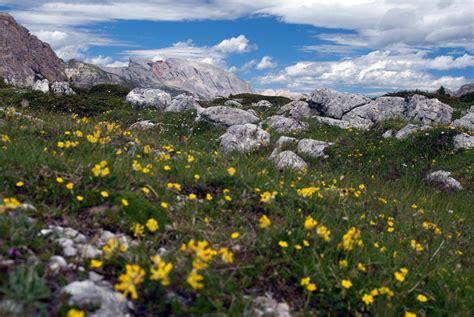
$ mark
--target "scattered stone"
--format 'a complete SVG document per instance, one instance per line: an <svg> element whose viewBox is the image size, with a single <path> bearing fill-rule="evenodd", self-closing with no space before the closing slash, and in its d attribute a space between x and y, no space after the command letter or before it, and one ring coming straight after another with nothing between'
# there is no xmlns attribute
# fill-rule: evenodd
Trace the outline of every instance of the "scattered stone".
<svg viewBox="0 0 474 317"><path fill-rule="evenodd" d="M230 107L241 108L239 109L243 108L243 105L239 102L236 100L227 100L224 104L224 106Z"/></svg>
<svg viewBox="0 0 474 317"><path fill-rule="evenodd" d="M414 95L408 98L408 103L406 113L406 118L410 120L420 121L424 124L447 124L451 122L453 110L450 106L445 104L441 102L436 98L430 99L424 96L420 95Z"/></svg>
<svg viewBox="0 0 474 317"><path fill-rule="evenodd" d="M56 255L51 257L48 263L48 268L53 274L57 274L62 271L64 271L68 269L68 265L66 260L61 256Z"/></svg>
<svg viewBox="0 0 474 317"><path fill-rule="evenodd" d="M262 100L256 103L253 103L252 106L260 108L272 108L273 106L274 105L270 102L266 100Z"/></svg>
<svg viewBox="0 0 474 317"><path fill-rule="evenodd" d="M343 115L347 113L353 109L361 106L370 102L371 102L371 99L364 96L359 95L342 93L328 89L325 88L321 89L316 89L307 100L310 107L315 109L323 115L329 117L336 119L341 119Z"/></svg>
<svg viewBox="0 0 474 317"><path fill-rule="evenodd" d="M89 244L87 244L80 248L80 254L82 258L89 259L96 258L102 255L102 251L95 247Z"/></svg>
<svg viewBox="0 0 474 317"><path fill-rule="evenodd" d="M233 152L248 153L260 149L261 147L268 146L270 142L270 134L267 132L261 129L256 125L248 123L249 124L231 126L220 138L220 151L226 153Z"/></svg>
<svg viewBox="0 0 474 317"><path fill-rule="evenodd" d="M44 80L39 80L35 81L32 87L32 90L36 91L40 91L44 93L48 93L50 90L49 83L48 79L42 79Z"/></svg>
<svg viewBox="0 0 474 317"><path fill-rule="evenodd" d="M170 106L169 106L163 111L168 112L181 112L196 109L200 107L199 103L197 101L194 97L194 96L187 94L180 94L173 99Z"/></svg>
<svg viewBox="0 0 474 317"><path fill-rule="evenodd" d="M126 100L136 108L140 109L145 108L155 108L159 110L163 110L171 105L171 95L159 89L147 88L135 88L126 96Z"/></svg>
<svg viewBox="0 0 474 317"><path fill-rule="evenodd" d="M406 126L405 126L401 129L395 134L395 138L399 139L403 139L408 137L410 135L418 131L421 131L426 130L431 128L430 126L424 125L407 124Z"/></svg>
<svg viewBox="0 0 474 317"><path fill-rule="evenodd" d="M131 125L128 129L129 130L139 130L143 131L144 130L148 130L153 128L157 126L159 126L159 124L154 123L149 120L142 120L144 121L139 121Z"/></svg>
<svg viewBox="0 0 474 317"><path fill-rule="evenodd" d="M221 126L228 127L235 125L242 125L248 123L256 123L259 121L258 117L246 111L241 109L223 106L216 106L207 108L198 113L196 120L198 121L202 121Z"/></svg>
<svg viewBox="0 0 474 317"><path fill-rule="evenodd" d="M474 131L474 106L471 106L467 113L462 117L459 119L454 120L453 125L458 128L463 128L467 129L471 131Z"/></svg>
<svg viewBox="0 0 474 317"><path fill-rule="evenodd" d="M427 175L427 180L438 185L447 190L462 190L463 188L460 183L460 182L455 179L451 177L450 178L451 173L443 170L438 170Z"/></svg>
<svg viewBox="0 0 474 317"><path fill-rule="evenodd" d="M67 82L60 82L56 81L51 84L51 88L50 89L53 94L58 95L71 95L76 93L72 90L72 89Z"/></svg>
<svg viewBox="0 0 474 317"><path fill-rule="evenodd" d="M274 130L279 133L284 133L304 131L308 130L309 126L308 124L297 120L292 118L288 118L280 115L276 115L268 118L263 123L268 125L270 129Z"/></svg>
<svg viewBox="0 0 474 317"><path fill-rule="evenodd" d="M69 304L72 305L81 307L86 306L100 307L96 310L88 314L88 316L101 317L113 317L128 316L127 300L122 294L114 291L111 285L106 285L109 283L103 282L99 285L90 280L86 280L82 281L75 281L65 286L62 290L62 292L70 295Z"/></svg>
<svg viewBox="0 0 474 317"><path fill-rule="evenodd" d="M311 139L303 139L298 142L297 149L297 153L300 154L306 155L312 158L316 158L327 157L327 155L323 152L326 148L334 143L327 142Z"/></svg>
<svg viewBox="0 0 474 317"><path fill-rule="evenodd" d="M77 255L77 250L74 243L71 239L65 238L60 238L55 241L63 248L63 255L67 257L72 257Z"/></svg>
<svg viewBox="0 0 474 317"><path fill-rule="evenodd" d="M255 315L261 317L265 316L284 317L290 317L290 310L289 305L285 302L278 302L270 296L258 296L254 301L254 311Z"/></svg>
<svg viewBox="0 0 474 317"><path fill-rule="evenodd" d="M393 137L394 131L390 129L383 133L382 138L386 139L391 138Z"/></svg>
<svg viewBox="0 0 474 317"><path fill-rule="evenodd" d="M454 147L456 150L463 149L470 149L474 148L474 136L472 136L466 133L456 135L453 139Z"/></svg>
<svg viewBox="0 0 474 317"><path fill-rule="evenodd" d="M283 148L284 146L297 144L298 143L298 139L292 137L282 136L277 140L277 141L275 144L276 148Z"/></svg>
<svg viewBox="0 0 474 317"><path fill-rule="evenodd" d="M269 159L271 160L275 163L278 168L283 169L289 169L300 170L308 168L308 164L300 157L295 153L291 151L287 150L288 151L285 151L273 154L273 152Z"/></svg>

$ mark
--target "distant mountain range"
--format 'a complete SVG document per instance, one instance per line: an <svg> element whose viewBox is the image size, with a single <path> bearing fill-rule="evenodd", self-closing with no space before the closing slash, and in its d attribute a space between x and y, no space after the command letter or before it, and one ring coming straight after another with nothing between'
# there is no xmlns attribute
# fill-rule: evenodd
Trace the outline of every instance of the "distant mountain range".
<svg viewBox="0 0 474 317"><path fill-rule="evenodd" d="M10 84L21 87L31 87L36 80L48 79L50 81L67 81L73 86L81 88L89 88L98 84L120 84L134 88L138 87L147 88L159 88L173 94L188 92L205 99L239 93L254 93L253 88L246 82L240 79L233 74L213 65L199 62L173 58L162 61L148 61L131 59L127 67L102 67L75 60L65 62L58 57L47 43L43 42L33 35L25 28L18 24L12 16L6 13L0 13L0 75Z"/></svg>

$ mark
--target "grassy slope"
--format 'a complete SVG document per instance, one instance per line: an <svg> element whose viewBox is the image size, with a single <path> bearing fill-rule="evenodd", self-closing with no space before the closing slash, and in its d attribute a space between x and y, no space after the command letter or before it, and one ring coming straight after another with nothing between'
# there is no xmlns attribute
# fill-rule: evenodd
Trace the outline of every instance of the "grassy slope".
<svg viewBox="0 0 474 317"><path fill-rule="evenodd" d="M380 136L386 128L402 127L402 122L384 122L368 132L350 131L314 124L310 132L297 135L336 142L327 160L309 160L311 167L306 173L280 172L267 161L271 148L252 155L217 155L218 139L223 130L194 122L194 113L164 114L148 110L137 111L122 102L122 92L96 91L92 94L72 97L56 97L26 92L22 95L3 88L0 99L3 104L17 107L22 98L30 100L30 107L19 110L41 119L46 123L31 122L27 119L0 114L0 134L7 134L11 141L0 143L0 197L14 197L37 207L38 212L19 212L17 217L0 216L0 260L15 259L15 266L0 270L0 294L5 298L27 303L27 309L63 316L68 308L64 299L57 297L58 287L87 274L70 272L61 277L51 276L45 269L45 261L61 249L47 238L37 236L38 231L50 222L73 227L92 236L101 228L133 234L130 228L137 223L143 224L151 217L158 219L161 231L139 238L140 244L103 262L104 266L96 271L115 284L126 263L138 264L148 272L151 258L161 246L167 249L164 258L174 264L170 286L163 286L147 277L138 287L139 298L135 300L136 314L140 316L164 314L184 315L222 312L229 315L248 315L251 310L249 298L272 292L277 299L287 301L294 312L311 315L354 315L358 312L388 316L399 316L408 311L424 315L453 315L464 316L472 314L472 251L471 238L474 198L474 151L454 152L451 140L456 131L445 127L414 135L406 140L384 140ZM207 269L202 270L204 288L194 291L185 281L192 266L190 257L179 249L190 239L207 240L213 248L226 247L233 251L234 263L227 264L216 257ZM461 192L444 192L424 181L426 173L436 169L447 169L467 188ZM348 252L337 247L350 226L360 229L363 245ZM150 119L163 124L159 129L124 135L124 129L139 119ZM308 214L330 230L330 241L325 241L315 229L305 230L303 224ZM394 296L378 295L372 305L366 305L360 300L364 294L385 286L394 291ZM102 160L108 161L110 176L98 178L92 176L91 168ZM169 161L144 151L144 144L159 150L168 145ZM322 197L301 197L296 190L316 186ZM300 285L300 279L309 276L319 289L311 294ZM152 165L150 173L137 172L132 169L133 160ZM100 129L105 144L87 142L86 136ZM80 145L71 149L59 149L57 142L76 139ZM404 266L410 270L404 282L397 282L393 274ZM259 200L263 191L278 191L276 198L265 203ZM54 180L59 176L76 184L71 192ZM27 266L34 277L34 287L28 284L21 270ZM266 229L259 228L259 218L266 214L273 223ZM434 223L441 231L440 235L424 228L423 222ZM36 253L40 261L34 266L26 265L31 253ZM417 252L410 246L412 239L423 245L424 251ZM51 294L43 298L32 290L48 288ZM178 192L167 187L168 182L180 183L183 189ZM350 279L353 285L349 290L340 287L342 279ZM425 294L429 300L422 304L415 299L418 294ZM71 113L90 116L88 120L72 119ZM13 247L21 251L15 258L6 254ZM64 134L78 130L85 135L81 138ZM132 153L129 141L138 141L137 151ZM39 222L31 226L24 215L34 217ZM172 291L176 295L173 300L166 300L166 293ZM100 198L102 189L111 193L109 198ZM130 201L127 208L120 204L122 197ZM357 263L364 263L366 273L357 269ZM240 238L230 239L231 232L240 232ZM229 166L237 170L233 177L227 173ZM358 198L355 194L362 183L365 187ZM245 96L245 107L250 107L251 96ZM287 241L289 248L280 248L279 241ZM388 232L390 220L394 223L395 232ZM204 199L208 192L215 198L211 202ZM26 184L20 188L14 186L19 179ZM89 264L76 259L78 263L90 270ZM143 186L152 189L148 195L142 192ZM190 193L197 194L198 200L189 200ZM348 260L347 268L339 264L340 260ZM77 202L77 194L85 197L84 202ZM159 206L161 202L169 203L167 210ZM96 206L106 207L97 213ZM287 100L271 100L283 104ZM272 143L279 135L272 134ZM310 246L302 246L305 239ZM115 154L121 148L123 155Z"/></svg>

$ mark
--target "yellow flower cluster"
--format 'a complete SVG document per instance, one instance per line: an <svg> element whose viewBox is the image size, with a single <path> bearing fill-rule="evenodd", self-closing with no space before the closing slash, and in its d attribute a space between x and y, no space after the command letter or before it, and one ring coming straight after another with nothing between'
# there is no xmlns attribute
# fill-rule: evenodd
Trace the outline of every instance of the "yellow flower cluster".
<svg viewBox="0 0 474 317"><path fill-rule="evenodd" d="M345 251L349 251L353 250L354 246L362 247L363 246L363 242L361 238L361 234L360 230L354 227L351 227L343 236L342 241L338 244L338 248L341 249Z"/></svg>
<svg viewBox="0 0 474 317"><path fill-rule="evenodd" d="M126 264L126 270L125 274L120 275L118 279L119 283L115 284L115 290L120 291L126 296L130 295L133 300L138 299L137 286L143 283L145 276L145 271L138 265Z"/></svg>
<svg viewBox="0 0 474 317"><path fill-rule="evenodd" d="M311 292L313 292L317 290L317 286L316 284L311 282L311 278L309 277L305 277L301 279L300 284L302 286L308 291Z"/></svg>
<svg viewBox="0 0 474 317"><path fill-rule="evenodd" d="M108 162L105 160L103 160L97 164L95 164L93 168L91 170L94 176L97 177L105 177L109 175L110 174L110 170L108 166Z"/></svg>

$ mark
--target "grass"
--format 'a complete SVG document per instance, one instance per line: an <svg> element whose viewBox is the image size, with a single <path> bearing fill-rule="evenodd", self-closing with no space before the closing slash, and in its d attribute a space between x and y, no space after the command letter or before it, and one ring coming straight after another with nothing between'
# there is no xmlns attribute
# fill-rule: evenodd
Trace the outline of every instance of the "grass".
<svg viewBox="0 0 474 317"><path fill-rule="evenodd" d="M137 292L133 314L137 316L164 315L252 315L252 300L270 291L278 301L286 301L295 315L355 315L400 316L410 311L420 316L472 316L473 288L472 233L474 196L474 151L453 151L452 137L460 131L447 127L440 127L413 135L406 140L382 139L381 135L387 128L400 128L405 123L397 121L382 122L369 131L343 130L312 122L310 132L295 134L297 138L310 137L337 143L328 150L329 158L318 160L305 158L312 166L305 172L279 171L268 160L272 147L247 155L222 155L217 152L222 129L195 122L195 113L161 113L150 110L134 110L123 101L124 90L114 87L100 87L73 97L57 97L8 88L0 89L0 102L42 121L14 115L10 111L0 112L0 135L8 135L9 141L0 141L0 198L12 197L35 206L37 211L7 210L0 215L0 263L11 259L15 265L0 266L0 296L18 304L23 315L40 314L64 316L69 308L66 299L58 296L61 286L84 277L84 273L70 272L61 278L47 273L44 267L50 256L61 252L58 245L37 233L49 224L70 226L92 237L101 229L125 233L139 242L124 252L114 252L110 258L101 257L102 267L93 269L89 261L69 259L102 275L115 285L120 285L119 277L126 273L126 264L136 264L146 272L133 286ZM446 169L466 187L460 192L445 191L425 182L426 173L438 169ZM149 269L154 268L150 257L160 252L163 247L162 261L173 264L168 283L153 279ZM139 119L146 119L161 123L158 129L129 133L126 128ZM160 229L153 233L145 226L143 234L134 234L137 226L146 224L149 219L157 219ZM105 160L110 173L102 177L94 176L92 168ZM202 288L187 281L193 269L202 277ZM248 108L262 97L244 95L243 106ZM311 291L300 281L307 276L318 289ZM409 269L403 282L394 277L401 268ZM197 248L188 243L192 241L208 241L208 246ZM359 230L361 242L347 234L352 228ZM260 227L262 215L272 221L266 229ZM263 119L275 112L255 109ZM77 146L66 148L60 145L65 141L78 142ZM26 98L31 106L20 110L19 103ZM374 303L363 303L362 298L370 293ZM343 288L341 280L351 280L352 288ZM272 99L273 104L283 105L288 100ZM35 266L29 265L33 253L38 260ZM420 293L428 298L425 303L416 299ZM72 189L65 188L68 182L75 184ZM280 136L272 133L272 143ZM232 167L236 172L232 176L228 169ZM91 307L74 307L87 311ZM32 225L27 217L36 219ZM100 196L106 190L109 197Z"/></svg>

